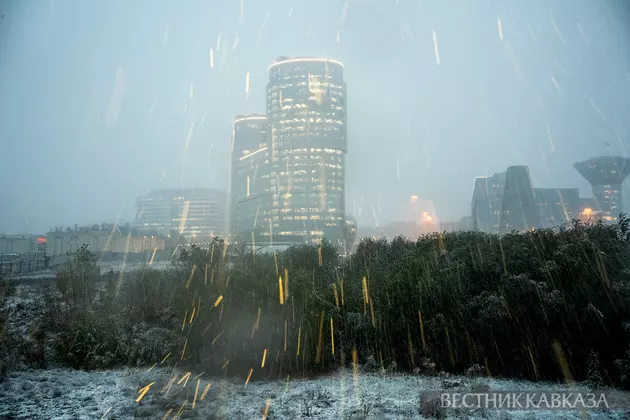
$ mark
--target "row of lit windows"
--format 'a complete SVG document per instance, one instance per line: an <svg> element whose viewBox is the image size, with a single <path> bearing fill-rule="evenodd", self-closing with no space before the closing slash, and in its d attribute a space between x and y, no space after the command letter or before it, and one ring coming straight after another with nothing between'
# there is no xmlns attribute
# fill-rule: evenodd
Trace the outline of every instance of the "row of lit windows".
<svg viewBox="0 0 630 420"><path fill-rule="evenodd" d="M335 103L318 104L318 107L309 106L309 104L301 103L288 103L277 104L273 100L269 107L270 109L270 117L272 121L272 125L279 117L283 118L290 114L291 115L302 115L306 114L317 115L335 115L345 113L345 108L343 102Z"/></svg>
<svg viewBox="0 0 630 420"><path fill-rule="evenodd" d="M338 164L325 163L321 163L317 165L318 169L313 169L309 172L312 174L315 174L322 171L320 170L323 168L336 169L341 170L342 166ZM294 176L298 175L306 175L309 171L302 169L291 172ZM301 166L307 166L305 165L298 165ZM327 171L327 173L332 173L328 171ZM316 166L314 165L309 165L312 166Z"/></svg>
<svg viewBox="0 0 630 420"><path fill-rule="evenodd" d="M281 231L278 235L284 236L288 235L293 236L309 236L307 235L316 236L323 236L324 232L322 231Z"/></svg>
<svg viewBox="0 0 630 420"><path fill-rule="evenodd" d="M332 134L341 138L345 137L345 126L340 124L338 125L327 124L329 125L317 124L311 124L307 123L304 125L302 124L288 123L280 125L275 138L276 140L280 139L284 139L292 137L324 136L328 136Z"/></svg>
<svg viewBox="0 0 630 420"><path fill-rule="evenodd" d="M285 97L277 98L273 97L267 100L267 104L271 106L276 111L279 105L282 108L289 106L296 108L307 108L313 106L313 102L317 102L318 105L322 105L333 106L330 104L338 104L342 105L345 104L344 95L332 91L327 93L325 91L309 92L305 90L295 97Z"/></svg>
<svg viewBox="0 0 630 420"><path fill-rule="evenodd" d="M342 127L332 127L328 128L324 128L303 130L295 130L289 129L283 130L276 138L276 143L279 143L286 148L290 148L286 145L290 145L292 140L299 141L310 138L317 139L331 139L343 142L345 138L345 129Z"/></svg>
<svg viewBox="0 0 630 420"><path fill-rule="evenodd" d="M291 162L287 165L294 166L305 166L310 164L308 163L303 163L306 161L315 161L328 160L328 159L332 160L335 158L324 154L310 154L306 155L300 154L293 154L291 157ZM319 166L323 164L318 162L314 162L309 165L320 167Z"/></svg>
<svg viewBox="0 0 630 420"><path fill-rule="evenodd" d="M274 128L284 120L290 117L297 117L306 115L310 115L314 116L318 115L342 118L345 114L345 110L343 106L335 105L330 105L328 110L308 108L301 112L294 111L299 109L300 111L305 108L293 107L279 112L279 108L276 106L272 106L270 110L270 117L273 121Z"/></svg>
<svg viewBox="0 0 630 420"><path fill-rule="evenodd" d="M317 114L323 116L324 118L320 117L302 118L297 118L300 116L293 113L293 119L280 119L277 123L281 125L294 124L304 124L308 123L315 124L313 123L322 124L344 124L344 121L341 119L334 119L329 117L331 117L330 113L321 113L311 112L311 114ZM300 114L308 115L308 113L305 109L305 111L300 111Z"/></svg>
<svg viewBox="0 0 630 420"><path fill-rule="evenodd" d="M343 122L327 123L310 123L284 122L279 124L278 129L277 136L280 137L294 135L300 136L309 134L310 133L315 134L329 132L343 132L345 128Z"/></svg>
<svg viewBox="0 0 630 420"><path fill-rule="evenodd" d="M324 220L334 220L339 217L334 215L336 212L337 208L325 208L321 209L319 208L315 211L301 211L309 208L301 207L303 208L298 208L284 207L284 208L272 210L271 214L280 214L284 216L290 215L293 213L309 213L324 214L328 214L328 216L324 216Z"/></svg>
<svg viewBox="0 0 630 420"><path fill-rule="evenodd" d="M341 154L344 152L338 149L320 148L302 148L300 149L288 149L286 152L290 154L307 153L318 153L337 154Z"/></svg>
<svg viewBox="0 0 630 420"><path fill-rule="evenodd" d="M305 175L310 173L312 175L326 175L330 176L336 174L343 175L342 171L334 166L340 167L342 165L335 165L324 162L317 162L315 158L310 162L306 162L312 158L307 158L297 159L295 156L290 162L286 162L286 170L276 173L280 177L285 177Z"/></svg>
<svg viewBox="0 0 630 420"><path fill-rule="evenodd" d="M323 113L314 111L300 110L301 111L283 113L281 117L275 122L275 128L288 125L298 125L305 126L308 124L337 124L335 125L345 124L344 116L336 112L325 112Z"/></svg>
<svg viewBox="0 0 630 420"><path fill-rule="evenodd" d="M323 212L334 213L340 211L336 208L328 208L324 210L319 208L311 207L301 207L297 208L284 208L271 210L273 214L277 214L278 212L283 213L316 213ZM279 202L276 202L278 205L279 208Z"/></svg>
<svg viewBox="0 0 630 420"><path fill-rule="evenodd" d="M292 185L288 187L281 185L275 189L280 193L287 191L291 191L296 193L300 192L315 191L319 191L323 189L321 184L314 185L309 189L307 189L307 186L312 184L299 184L295 185ZM331 183L325 187L326 191L326 194L332 194L336 191L344 191L343 183L335 184Z"/></svg>
<svg viewBox="0 0 630 420"><path fill-rule="evenodd" d="M307 86L310 81L311 85L314 78L313 75L309 75L303 74L297 77L303 80L299 81L294 80L296 77L288 78L284 78L286 81L286 83L276 83L270 86L270 90L273 94L278 91L282 91L286 90L290 91L296 86ZM331 78L320 75L315 77L319 77L318 83L324 86L337 89L344 89L344 85L335 83ZM327 80L321 81L321 77Z"/></svg>
<svg viewBox="0 0 630 420"><path fill-rule="evenodd" d="M291 176L290 178L291 182L296 183L338 183L339 181L338 177L342 177L343 175L342 173L330 172L326 172L327 178L315 177Z"/></svg>
<svg viewBox="0 0 630 420"><path fill-rule="evenodd" d="M323 78L327 80L321 80L321 76L316 76L308 75L311 76L308 81L303 79L307 79L307 75L300 75L301 81L292 81L288 83L284 84L274 84L271 88L272 95L277 95L277 90L290 90L296 86L306 86L316 83L322 86L340 89L343 89L343 85L336 84L332 80L332 78L326 77Z"/></svg>
<svg viewBox="0 0 630 420"><path fill-rule="evenodd" d="M316 198L319 199L322 194L320 193L305 193L299 192L299 194L296 194L297 199L294 201L312 201ZM274 201L276 202L280 199L280 195L284 200L294 197L292 193L287 192L282 194L273 193L272 196ZM336 199L340 198L333 193L328 198ZM332 199L328 201L333 201ZM307 199L311 198L311 200Z"/></svg>
<svg viewBox="0 0 630 420"><path fill-rule="evenodd" d="M279 124L277 136L281 138L294 135L297 136L314 135L330 133L339 133L344 132L345 128L343 123L330 123L326 124L318 123L302 123L288 122Z"/></svg>
<svg viewBox="0 0 630 420"><path fill-rule="evenodd" d="M271 104L271 111L276 112L281 111L283 116L288 113L292 115L306 114L307 113L314 115L327 115L334 114L337 112L328 110L322 106L315 107L310 104L299 102L301 103L294 103L291 101L286 101L280 105ZM343 108L336 104L325 104L330 108L339 108L343 110ZM272 118L271 124L276 123L276 118Z"/></svg>
<svg viewBox="0 0 630 420"><path fill-rule="evenodd" d="M337 213L332 210L337 210L335 206L341 204L338 200L334 200L317 199L313 200L305 200L283 201L281 205L279 204L273 208L287 211L281 211L282 214L288 213L299 212L295 210L300 208L304 209L317 207L319 212L323 212L332 214Z"/></svg>

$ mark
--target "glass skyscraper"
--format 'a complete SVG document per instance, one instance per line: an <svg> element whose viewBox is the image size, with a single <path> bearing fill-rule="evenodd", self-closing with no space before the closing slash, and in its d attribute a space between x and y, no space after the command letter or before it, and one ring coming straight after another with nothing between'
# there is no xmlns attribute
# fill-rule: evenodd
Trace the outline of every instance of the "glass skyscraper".
<svg viewBox="0 0 630 420"><path fill-rule="evenodd" d="M232 147L231 153L232 161L230 209L230 232L233 237L252 243L265 243L269 241L269 228L268 217L271 200L269 179L270 173L270 167L267 131L267 118L263 115L254 114L246 116L240 115L235 118L233 124Z"/></svg>
<svg viewBox="0 0 630 420"><path fill-rule="evenodd" d="M269 67L269 82L267 86L267 104L268 140L270 164L269 188L271 192L270 220L271 242L281 243L318 242L324 237L337 245L343 245L345 222L345 155L347 151L346 110L346 84L343 77L343 65L337 61L320 58L291 58L281 57Z"/></svg>

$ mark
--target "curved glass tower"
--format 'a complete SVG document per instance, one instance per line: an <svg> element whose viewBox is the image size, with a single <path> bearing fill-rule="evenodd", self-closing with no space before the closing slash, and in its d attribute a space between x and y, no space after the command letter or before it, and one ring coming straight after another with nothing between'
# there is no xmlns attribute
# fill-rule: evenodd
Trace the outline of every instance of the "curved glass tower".
<svg viewBox="0 0 630 420"><path fill-rule="evenodd" d="M599 211L606 213L610 217L617 217L622 211L622 184L624 180L630 173L630 159L617 156L600 156L581 162L575 163L574 167L591 185L595 201Z"/></svg>
<svg viewBox="0 0 630 420"><path fill-rule="evenodd" d="M282 57L269 67L269 82L267 86L267 117L271 167L270 188L272 192L271 219L272 241L276 243L318 242L324 237L337 245L343 245L345 221L345 155L347 151L346 112L346 84L343 78L343 65L337 61L320 58L290 58Z"/></svg>

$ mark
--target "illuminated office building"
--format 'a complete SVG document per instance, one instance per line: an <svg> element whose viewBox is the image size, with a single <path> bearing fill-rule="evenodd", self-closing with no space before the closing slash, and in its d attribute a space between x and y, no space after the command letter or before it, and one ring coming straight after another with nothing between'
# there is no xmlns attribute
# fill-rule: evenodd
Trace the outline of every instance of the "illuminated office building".
<svg viewBox="0 0 630 420"><path fill-rule="evenodd" d="M271 165L271 209L270 214L272 241L282 243L318 242L324 237L337 245L343 245L345 225L345 155L347 151L346 112L346 84L343 77L343 64L334 60L319 58L290 58L282 57L270 66L267 93L268 148Z"/></svg>
<svg viewBox="0 0 630 420"><path fill-rule="evenodd" d="M233 125L232 152L232 162L230 218L230 232L232 236L250 243L264 243L269 241L269 230L268 215L271 203L270 184L270 170L269 151L267 143L267 120L265 116L255 114L246 116L239 115L235 119Z"/></svg>

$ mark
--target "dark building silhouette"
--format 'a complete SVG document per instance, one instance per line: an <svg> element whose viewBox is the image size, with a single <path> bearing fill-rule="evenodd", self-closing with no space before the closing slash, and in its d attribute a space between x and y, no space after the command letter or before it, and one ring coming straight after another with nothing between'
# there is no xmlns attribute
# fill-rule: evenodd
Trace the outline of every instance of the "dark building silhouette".
<svg viewBox="0 0 630 420"><path fill-rule="evenodd" d="M506 173L505 186L502 205L499 230L501 234L508 233L514 230L529 230L533 228L541 226L540 219L535 199L528 167L526 166L512 166L507 169Z"/></svg>
<svg viewBox="0 0 630 420"><path fill-rule="evenodd" d="M560 189L550 188L534 188L534 194L537 210L539 214L541 227L546 228L558 226L577 218L580 212L580 207L581 201L578 188L564 188Z"/></svg>
<svg viewBox="0 0 630 420"><path fill-rule="evenodd" d="M230 210L230 232L233 237L252 243L269 241L269 215L271 203L270 178L270 166L269 151L267 141L267 118L263 115L254 114L246 116L239 115L234 119L233 127L232 162Z"/></svg>
<svg viewBox="0 0 630 420"><path fill-rule="evenodd" d="M618 156L600 156L581 162L575 163L574 167L591 185L596 205L596 211L604 212L608 218L615 218L623 211L622 206L622 183L626 177L630 174L630 159Z"/></svg>
<svg viewBox="0 0 630 420"><path fill-rule="evenodd" d="M324 237L339 246L343 246L345 227L345 157L347 150L346 112L346 84L343 77L343 65L337 61L321 58L290 58L282 57L269 67L269 82L267 86L267 110L269 149L272 172L271 228L273 244L297 242L318 242Z"/></svg>
<svg viewBox="0 0 630 420"><path fill-rule="evenodd" d="M506 172L501 172L488 177L477 177L474 182L471 209L471 229L488 233L499 233L501 210L505 185L505 180Z"/></svg>

